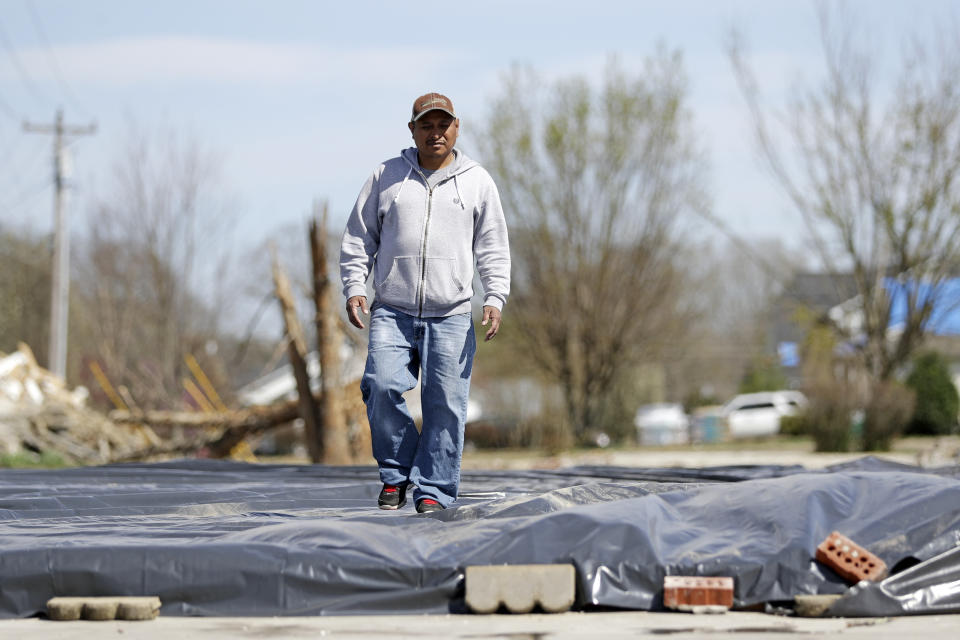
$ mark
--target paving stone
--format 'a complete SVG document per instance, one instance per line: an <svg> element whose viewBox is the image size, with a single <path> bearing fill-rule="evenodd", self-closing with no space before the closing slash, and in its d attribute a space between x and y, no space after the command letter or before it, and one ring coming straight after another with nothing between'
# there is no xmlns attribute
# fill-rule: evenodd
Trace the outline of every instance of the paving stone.
<svg viewBox="0 0 960 640"><path fill-rule="evenodd" d="M829 567L842 578L850 584L855 584L862 580L878 581L887 575L887 566L882 560L850 539L835 530L817 547L815 559Z"/></svg>
<svg viewBox="0 0 960 640"><path fill-rule="evenodd" d="M81 598L59 597L51 598L47 603L47 610L49 618L53 620L65 621L76 620L80 619L85 599Z"/></svg>
<svg viewBox="0 0 960 640"><path fill-rule="evenodd" d="M48 600L47 605L48 616L53 620L65 621L82 619L91 620L149 620L157 617L161 604L160 599L155 596L133 597L124 596L110 597L56 597Z"/></svg>
<svg viewBox="0 0 960 640"><path fill-rule="evenodd" d="M106 599L91 599L85 602L83 606L82 615L84 619L97 621L112 620L117 619L118 600L107 597Z"/></svg>
<svg viewBox="0 0 960 640"><path fill-rule="evenodd" d="M516 565L472 566L466 568L466 603L472 612L486 614L495 612L502 606L514 613L529 613L538 604L543 611L551 613L566 611L574 604L576 573L572 565L562 564L558 565Z"/></svg>
<svg viewBox="0 0 960 640"><path fill-rule="evenodd" d="M151 620L158 616L161 603L158 597L146 597L144 598L124 598L120 600L117 610L117 619L133 621L146 620Z"/></svg>

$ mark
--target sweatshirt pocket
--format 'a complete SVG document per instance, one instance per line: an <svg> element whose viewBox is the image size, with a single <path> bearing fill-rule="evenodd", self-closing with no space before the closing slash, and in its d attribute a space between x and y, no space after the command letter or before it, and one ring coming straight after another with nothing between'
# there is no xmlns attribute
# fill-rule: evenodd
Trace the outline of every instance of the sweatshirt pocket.
<svg viewBox="0 0 960 640"><path fill-rule="evenodd" d="M458 266L455 258L437 257L427 257L426 262L424 286L425 287L424 308L436 309L450 306L461 301L463 297L464 287L458 270Z"/></svg>
<svg viewBox="0 0 960 640"><path fill-rule="evenodd" d="M375 283L375 288L380 297L386 302L396 304L408 308L416 304L416 294L420 276L419 261L416 256L396 256L393 260L389 271L380 283Z"/></svg>

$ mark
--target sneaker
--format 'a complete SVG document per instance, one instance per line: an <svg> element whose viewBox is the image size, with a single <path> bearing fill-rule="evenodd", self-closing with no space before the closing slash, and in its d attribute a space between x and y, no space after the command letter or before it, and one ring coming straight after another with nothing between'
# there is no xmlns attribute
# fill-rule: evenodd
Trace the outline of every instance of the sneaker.
<svg viewBox="0 0 960 640"><path fill-rule="evenodd" d="M378 497L378 505L380 509L389 510L395 510L403 507L406 503L406 485L396 485L384 484L382 489Z"/></svg>
<svg viewBox="0 0 960 640"><path fill-rule="evenodd" d="M416 503L416 511L419 513L425 513L443 510L444 508L439 502L431 498L423 498Z"/></svg>

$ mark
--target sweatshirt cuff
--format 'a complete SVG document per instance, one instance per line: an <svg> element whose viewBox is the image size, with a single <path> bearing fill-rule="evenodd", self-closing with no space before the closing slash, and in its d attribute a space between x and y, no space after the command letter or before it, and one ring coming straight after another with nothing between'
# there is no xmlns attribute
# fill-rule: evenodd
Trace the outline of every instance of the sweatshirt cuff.
<svg viewBox="0 0 960 640"><path fill-rule="evenodd" d="M502 311L503 304L503 300L500 298L492 295L488 295L485 299L483 305L486 306L490 306L495 308L499 311Z"/></svg>
<svg viewBox="0 0 960 640"><path fill-rule="evenodd" d="M356 296L367 296L367 290L365 284L355 284L344 287L343 292L346 299Z"/></svg>

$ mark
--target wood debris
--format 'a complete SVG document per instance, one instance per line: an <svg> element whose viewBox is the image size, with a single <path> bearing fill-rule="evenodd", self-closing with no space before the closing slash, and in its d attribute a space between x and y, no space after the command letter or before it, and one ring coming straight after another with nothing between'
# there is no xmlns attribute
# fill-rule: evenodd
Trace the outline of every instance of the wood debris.
<svg viewBox="0 0 960 640"><path fill-rule="evenodd" d="M0 353L0 454L13 454L29 452L38 454L46 452L58 454L66 463L89 464L106 463L156 445L160 440L151 428L140 424L117 425L102 414L85 406L89 394L85 388L68 389L62 379L38 365L31 350L24 344L20 344L17 351L8 355Z"/></svg>

